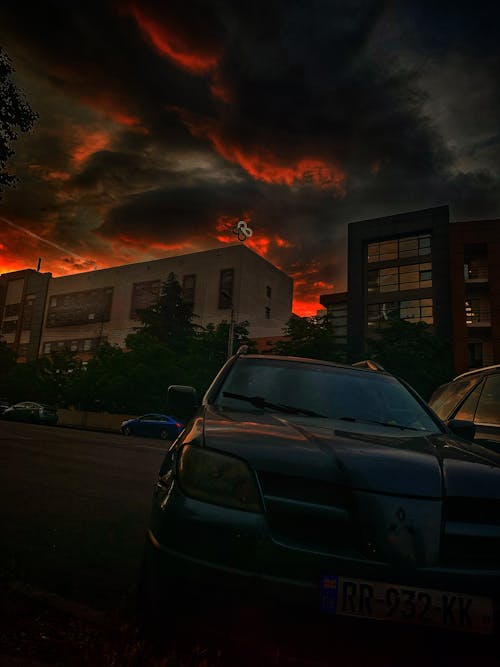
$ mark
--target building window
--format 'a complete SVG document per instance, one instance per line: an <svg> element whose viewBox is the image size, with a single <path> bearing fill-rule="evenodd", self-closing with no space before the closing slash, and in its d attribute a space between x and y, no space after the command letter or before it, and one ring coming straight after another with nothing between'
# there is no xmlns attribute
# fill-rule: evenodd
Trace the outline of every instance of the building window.
<svg viewBox="0 0 500 667"><path fill-rule="evenodd" d="M190 275L185 275L183 278L183 286L182 291L183 295L183 299L186 303L190 304L194 304L195 298L196 274L192 274Z"/></svg>
<svg viewBox="0 0 500 667"><path fill-rule="evenodd" d="M33 314L34 303L34 299L32 298L25 302L23 311L22 324L22 331L31 329Z"/></svg>
<svg viewBox="0 0 500 667"><path fill-rule="evenodd" d="M432 299L416 299L397 302L387 302L367 305L367 326L372 329L377 329L382 327L385 322L396 319L402 319L415 322L422 321L433 325Z"/></svg>
<svg viewBox="0 0 500 667"><path fill-rule="evenodd" d="M431 254L431 238L430 234L424 234L422 235L377 242L368 243L367 260L370 263L401 259L413 257L423 256Z"/></svg>
<svg viewBox="0 0 500 667"><path fill-rule="evenodd" d="M398 244L397 240L388 240L390 241L376 242L368 244L368 262L379 262L391 260L398 258Z"/></svg>
<svg viewBox="0 0 500 667"><path fill-rule="evenodd" d="M130 315L131 319L138 319L137 312L139 310L147 309L157 301L159 297L161 285L161 280L151 280L138 283L134 283L132 290L131 309Z"/></svg>
<svg viewBox="0 0 500 667"><path fill-rule="evenodd" d="M416 264L391 267L380 269L372 269L368 271L368 281L367 290L371 293L399 291L432 287L432 267L431 263L424 263L422 264Z"/></svg>
<svg viewBox="0 0 500 667"><path fill-rule="evenodd" d="M379 278L380 292L390 292L398 290L398 267L390 267L385 269L381 269L379 273Z"/></svg>
<svg viewBox="0 0 500 667"><path fill-rule="evenodd" d="M3 322L2 329L2 333L5 334L12 333L17 331L17 328L18 320L7 320Z"/></svg>
<svg viewBox="0 0 500 667"><path fill-rule="evenodd" d="M20 312L20 308L21 304L20 303L16 303L14 304L7 304L5 307L5 312L4 317L11 317L18 316Z"/></svg>
<svg viewBox="0 0 500 667"><path fill-rule="evenodd" d="M412 321L422 321L432 325L433 322L432 299L416 299L414 300L402 301L400 304L400 311L399 315L401 319Z"/></svg>
<svg viewBox="0 0 500 667"><path fill-rule="evenodd" d="M80 324L85 324L91 321L103 322L109 320L110 316L113 293L113 288L109 287L61 295L56 298L51 298L47 316L46 327L56 327Z"/></svg>
<svg viewBox="0 0 500 667"><path fill-rule="evenodd" d="M270 319L271 313L271 309L268 307L266 307L265 310L265 315L266 319Z"/></svg>
<svg viewBox="0 0 500 667"><path fill-rule="evenodd" d="M220 272L219 300L218 305L219 309L233 308L233 295L234 273L234 269L226 269Z"/></svg>
<svg viewBox="0 0 500 667"><path fill-rule="evenodd" d="M266 286L266 294L267 298L271 298L272 293L272 289L270 285Z"/></svg>
<svg viewBox="0 0 500 667"><path fill-rule="evenodd" d="M94 351L107 340L106 336L87 339L82 339L64 340L45 342L43 346L43 354L49 354L54 351L65 349L69 349L73 352L85 352Z"/></svg>

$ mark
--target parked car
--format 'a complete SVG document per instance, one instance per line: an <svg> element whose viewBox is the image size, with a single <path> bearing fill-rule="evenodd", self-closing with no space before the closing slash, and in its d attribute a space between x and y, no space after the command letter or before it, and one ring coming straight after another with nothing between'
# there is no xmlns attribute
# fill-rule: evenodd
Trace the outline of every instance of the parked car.
<svg viewBox="0 0 500 667"><path fill-rule="evenodd" d="M1 398L0 399L0 415L2 415L5 410L11 406L11 404L7 399Z"/></svg>
<svg viewBox="0 0 500 667"><path fill-rule="evenodd" d="M56 408L45 404L32 402L21 402L7 408L2 415L2 419L17 421L22 421L55 425L58 421L58 417Z"/></svg>
<svg viewBox="0 0 500 667"><path fill-rule="evenodd" d="M468 422L469 432L463 434L478 443L487 446L500 453L500 365L494 365L467 372L460 375L450 382L438 388L432 396L429 402L432 409L447 423Z"/></svg>
<svg viewBox="0 0 500 667"><path fill-rule="evenodd" d="M409 386L386 372L308 359L238 353L223 366L198 407L194 388L170 386L168 404L173 414L192 412L185 429L166 454L155 488L138 595L139 615L147 624L177 614L190 599L209 606L224 592L223 598L278 604L282 610L298 606L305 610L359 618L380 619L488 633L494 630L494 609L500 599L500 457L489 450L460 440Z"/></svg>
<svg viewBox="0 0 500 667"><path fill-rule="evenodd" d="M125 435L134 435L160 438L164 440L175 440L183 428L183 424L177 420L167 415L163 414L151 413L136 418L123 421L121 425L121 432Z"/></svg>

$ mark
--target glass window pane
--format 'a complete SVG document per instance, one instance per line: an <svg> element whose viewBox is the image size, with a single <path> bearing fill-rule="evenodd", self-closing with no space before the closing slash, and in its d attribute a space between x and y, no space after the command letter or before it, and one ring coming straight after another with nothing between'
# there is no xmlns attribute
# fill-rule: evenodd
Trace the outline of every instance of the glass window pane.
<svg viewBox="0 0 500 667"><path fill-rule="evenodd" d="M378 242L376 243L372 243L368 244L368 252L367 250L368 258L368 262L377 262L379 261L380 253L379 244Z"/></svg>
<svg viewBox="0 0 500 667"><path fill-rule="evenodd" d="M399 257L410 257L418 255L418 242L417 237L407 237L399 240Z"/></svg>
<svg viewBox="0 0 500 667"><path fill-rule="evenodd" d="M474 385L478 384L478 377L473 378L469 378L450 383L444 387L438 389L431 398L429 404L442 420L448 419L457 405Z"/></svg>
<svg viewBox="0 0 500 667"><path fill-rule="evenodd" d="M398 258L398 245L397 241L385 241L380 244L380 261L384 261Z"/></svg>
<svg viewBox="0 0 500 667"><path fill-rule="evenodd" d="M482 383L479 384L471 393L466 399L462 405L454 416L453 418L473 421L479 396L480 396Z"/></svg>
<svg viewBox="0 0 500 667"><path fill-rule="evenodd" d="M483 424L500 425L500 374L490 376L486 378L476 411L475 422Z"/></svg>
<svg viewBox="0 0 500 667"><path fill-rule="evenodd" d="M378 270L369 270L368 273L368 291L371 292L377 292L379 288L378 284L379 282L378 280L379 274Z"/></svg>

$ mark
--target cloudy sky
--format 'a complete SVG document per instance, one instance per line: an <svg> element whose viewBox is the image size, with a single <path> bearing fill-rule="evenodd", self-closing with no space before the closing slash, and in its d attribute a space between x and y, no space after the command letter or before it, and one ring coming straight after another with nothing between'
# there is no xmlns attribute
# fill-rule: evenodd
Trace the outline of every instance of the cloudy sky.
<svg viewBox="0 0 500 667"><path fill-rule="evenodd" d="M315 314L319 294L346 288L345 245L348 222L449 203L452 220L500 218L500 79L499 12L494 2L384 2L353 0L203 0L47 2L39 3L5 2L0 9L0 42L16 68L16 80L40 118L32 133L17 140L10 168L21 179L17 189L5 191L0 206L0 272L35 266L39 256L43 257L42 269L57 275L206 249L236 240L231 227L242 218L255 232L248 245L295 278L295 313Z"/></svg>

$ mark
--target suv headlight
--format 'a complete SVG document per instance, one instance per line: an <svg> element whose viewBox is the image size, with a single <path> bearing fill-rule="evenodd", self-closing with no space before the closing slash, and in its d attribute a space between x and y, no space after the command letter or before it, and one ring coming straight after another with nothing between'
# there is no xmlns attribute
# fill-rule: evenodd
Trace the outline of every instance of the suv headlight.
<svg viewBox="0 0 500 667"><path fill-rule="evenodd" d="M253 512L262 512L262 506L255 476L247 464L241 460L229 455L223 454L200 447L186 445L181 450L177 465L178 481L184 493L189 496L210 503Z"/></svg>

